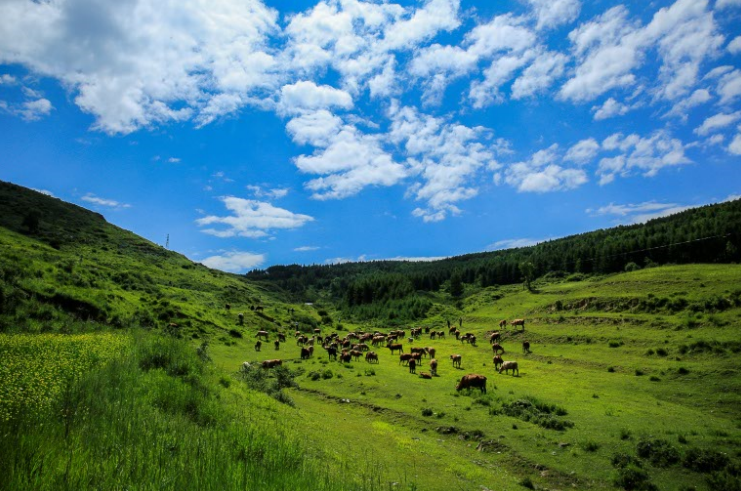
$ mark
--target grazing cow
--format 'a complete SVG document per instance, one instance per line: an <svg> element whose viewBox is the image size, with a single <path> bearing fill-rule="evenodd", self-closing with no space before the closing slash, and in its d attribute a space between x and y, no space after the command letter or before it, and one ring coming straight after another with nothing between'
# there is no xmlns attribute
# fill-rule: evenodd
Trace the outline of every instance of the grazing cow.
<svg viewBox="0 0 741 491"><path fill-rule="evenodd" d="M308 342L308 338L306 336L302 335L297 338L297 345L300 346L301 346Z"/></svg>
<svg viewBox="0 0 741 491"><path fill-rule="evenodd" d="M248 362L244 361L242 365L242 371L246 371L251 369L252 367L252 365Z"/></svg>
<svg viewBox="0 0 741 491"><path fill-rule="evenodd" d="M280 348L280 342L281 341L277 340L274 342L274 346L275 350L279 350Z"/></svg>
<svg viewBox="0 0 741 491"><path fill-rule="evenodd" d="M282 360L278 359L273 359L271 360L267 360L263 361L261 366L266 369L273 368L277 366L281 366L282 364Z"/></svg>
<svg viewBox="0 0 741 491"><path fill-rule="evenodd" d="M420 375L420 378L427 379L432 379L433 375L429 373L425 372L422 372L418 375Z"/></svg>
<svg viewBox="0 0 741 491"><path fill-rule="evenodd" d="M337 348L335 347L329 346L331 347L326 348L328 355L328 359L330 360L335 359L333 360L337 360Z"/></svg>
<svg viewBox="0 0 741 491"><path fill-rule="evenodd" d="M512 321L511 320L510 324L512 327L521 326L523 331L525 330L525 319L516 319Z"/></svg>
<svg viewBox="0 0 741 491"><path fill-rule="evenodd" d="M506 328L507 322L506 320L501 320L499 323L499 327L502 328Z"/></svg>
<svg viewBox="0 0 741 491"><path fill-rule="evenodd" d="M496 355L493 357L493 361L495 368L495 370L498 370L504 362L501 356L500 355Z"/></svg>
<svg viewBox="0 0 741 491"><path fill-rule="evenodd" d="M505 351L502 346L498 343L494 343L493 345L492 343L492 349L495 355L496 354L503 354L506 352Z"/></svg>
<svg viewBox="0 0 741 491"><path fill-rule="evenodd" d="M340 355L340 362L346 363L350 363L352 359L352 355L350 353L346 352L342 352Z"/></svg>
<svg viewBox="0 0 741 491"><path fill-rule="evenodd" d="M498 331L491 333L489 340L491 344L500 341L501 337L501 335L499 331Z"/></svg>
<svg viewBox="0 0 741 491"><path fill-rule="evenodd" d="M416 361L413 359L412 358L409 362L409 373L416 374Z"/></svg>
<svg viewBox="0 0 741 491"><path fill-rule="evenodd" d="M453 354L449 356L453 363L453 366L457 368L461 368L462 358L462 356L458 354Z"/></svg>
<svg viewBox="0 0 741 491"><path fill-rule="evenodd" d="M263 337L266 339L269 337L269 333L267 331L261 330L262 331L258 331L256 335L258 338Z"/></svg>
<svg viewBox="0 0 741 491"><path fill-rule="evenodd" d="M456 328L454 332L457 341L458 339L459 341L461 334L460 330Z"/></svg>
<svg viewBox="0 0 741 491"><path fill-rule="evenodd" d="M427 353L427 352L426 348L422 347L413 347L409 350L413 353L419 353L423 358Z"/></svg>
<svg viewBox="0 0 741 491"><path fill-rule="evenodd" d="M262 341L258 339L255 345L255 350L257 351L261 351Z"/></svg>
<svg viewBox="0 0 741 491"><path fill-rule="evenodd" d="M515 375L515 371L517 372L517 376L519 376L519 372L518 363L515 361L505 361L500 368L499 371L500 375L501 374L503 370L507 375L510 369L513 373L513 377Z"/></svg>
<svg viewBox="0 0 741 491"><path fill-rule="evenodd" d="M373 363L378 363L378 355L373 351L368 351L365 356L366 362Z"/></svg>
<svg viewBox="0 0 741 491"><path fill-rule="evenodd" d="M356 361L362 357L362 352L359 350L351 350L350 353L353 359Z"/></svg>
<svg viewBox="0 0 741 491"><path fill-rule="evenodd" d="M301 336L302 333L300 331L296 330L294 336L297 337Z"/></svg>
<svg viewBox="0 0 741 491"><path fill-rule="evenodd" d="M410 337L409 336L408 341L410 344L413 343L414 339L413 337Z"/></svg>
<svg viewBox="0 0 741 491"><path fill-rule="evenodd" d="M422 354L417 352L418 353L411 353L411 355L412 359L419 363L420 361L421 363Z"/></svg>
<svg viewBox="0 0 741 491"><path fill-rule="evenodd" d="M472 334L469 337L469 344L476 346L476 336Z"/></svg>
<svg viewBox="0 0 741 491"><path fill-rule="evenodd" d="M434 358L436 353L436 349L432 347L426 347L425 349L431 358Z"/></svg>
<svg viewBox="0 0 741 491"><path fill-rule="evenodd" d="M445 334L444 330L442 330L437 332L437 336L440 338L445 338Z"/></svg>
<svg viewBox="0 0 741 491"><path fill-rule="evenodd" d="M379 346L385 340L385 336L381 335L374 335L372 339L372 345L375 346Z"/></svg>
<svg viewBox="0 0 741 491"><path fill-rule="evenodd" d="M390 350L392 354L396 351L400 351L400 353L404 353L403 346L402 344L398 343L396 344L390 344L386 346L390 349Z"/></svg>
<svg viewBox="0 0 741 491"><path fill-rule="evenodd" d="M409 354L401 354L399 358L399 363L402 364L406 365L412 358L412 354L408 353Z"/></svg>
<svg viewBox="0 0 741 491"><path fill-rule="evenodd" d="M460 391L463 389L479 388L482 393L486 393L486 383L487 379L485 376L477 374L469 374L462 377L462 378L456 387L456 391Z"/></svg>
<svg viewBox="0 0 741 491"><path fill-rule="evenodd" d="M436 376L437 374L437 369L438 363L436 359L432 359L430 362L430 369L433 376Z"/></svg>
<svg viewBox="0 0 741 491"><path fill-rule="evenodd" d="M530 342L528 341L523 341L522 345L523 347L523 352L527 354L528 353L530 353Z"/></svg>
<svg viewBox="0 0 741 491"><path fill-rule="evenodd" d="M309 349L307 348L301 348L300 356L302 360L307 359L309 359L310 355Z"/></svg>
<svg viewBox="0 0 741 491"><path fill-rule="evenodd" d="M281 333L278 333L278 339L279 341L284 342L286 341L286 337L285 334Z"/></svg>
<svg viewBox="0 0 741 491"><path fill-rule="evenodd" d="M314 348L315 347L311 346L308 348L310 357L312 357L313 356Z"/></svg>
<svg viewBox="0 0 741 491"><path fill-rule="evenodd" d="M321 329L317 328L312 331L316 334L320 334L321 333Z"/></svg>

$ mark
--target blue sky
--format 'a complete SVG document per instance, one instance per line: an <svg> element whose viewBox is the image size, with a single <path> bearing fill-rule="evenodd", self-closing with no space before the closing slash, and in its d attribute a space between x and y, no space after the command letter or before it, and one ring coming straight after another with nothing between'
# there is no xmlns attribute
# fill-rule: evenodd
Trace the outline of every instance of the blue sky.
<svg viewBox="0 0 741 491"><path fill-rule="evenodd" d="M405 258L427 259L516 246L674 213L689 207L738 198L741 186L741 0L636 1L524 0L501 1L441 0L388 2L347 0L299 1L220 0L200 1L5 0L0 7L0 177L103 213L111 222L163 245L169 233L171 248L212 267L237 272L278 264Z"/></svg>

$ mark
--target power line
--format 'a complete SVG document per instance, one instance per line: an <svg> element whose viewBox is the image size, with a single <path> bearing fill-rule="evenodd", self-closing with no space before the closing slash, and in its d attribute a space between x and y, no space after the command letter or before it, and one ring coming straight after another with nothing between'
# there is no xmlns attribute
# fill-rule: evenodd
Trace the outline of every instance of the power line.
<svg viewBox="0 0 741 491"><path fill-rule="evenodd" d="M710 236L679 242L658 246L625 252L610 255L606 256L602 256L594 258L585 259L585 261L594 261L600 259L604 259L638 253L654 250L666 248L674 246L714 239L730 237L733 234L729 233L728 234L720 235Z"/></svg>

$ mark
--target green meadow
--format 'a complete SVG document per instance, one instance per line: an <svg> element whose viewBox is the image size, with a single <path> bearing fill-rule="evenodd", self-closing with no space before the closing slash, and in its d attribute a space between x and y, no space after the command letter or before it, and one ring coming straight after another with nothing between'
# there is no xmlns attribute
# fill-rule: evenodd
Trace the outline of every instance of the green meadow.
<svg viewBox="0 0 741 491"><path fill-rule="evenodd" d="M7 209L0 238L0 490L102 489L513 490L524 489L741 490L741 284L741 266L734 264L665 265L606 275L552 272L530 282L486 287L464 282L461 296L453 299L448 288L416 293L431 305L423 318L388 325L384 320L348 317L338 304L318 290L310 303L271 284L208 269L110 224L101 217L56 200L25 195L58 219L35 224L32 231ZM436 376L426 380L430 358L423 358L414 375L382 344L375 348L379 363L331 361L318 342L311 358L302 360L295 331L311 335L318 328L322 336L404 329L404 353L415 347L434 347L439 364ZM488 336L502 320L525 319L525 328L500 329L504 360L518 361L519 375L496 373ZM487 393L455 387L462 376L473 373L487 376ZM476 345L458 341L448 331L448 323L476 336ZM267 359L282 359L282 367L266 370L259 366ZM257 331L269 331L260 351L255 348ZM462 367L452 367L451 354L462 355ZM446 337L433 339L424 330L445 331ZM74 225L78 236L70 238L63 230ZM408 340L414 327L423 328L421 336ZM279 332L287 337L275 347Z"/></svg>

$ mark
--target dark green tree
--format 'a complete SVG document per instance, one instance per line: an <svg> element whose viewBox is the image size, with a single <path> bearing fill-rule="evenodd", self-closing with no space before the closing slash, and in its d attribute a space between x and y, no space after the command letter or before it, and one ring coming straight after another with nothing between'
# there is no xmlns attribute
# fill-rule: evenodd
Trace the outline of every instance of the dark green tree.
<svg viewBox="0 0 741 491"><path fill-rule="evenodd" d="M461 297L464 291L462 282L462 278L460 272L456 269L451 276L450 281L450 293L452 297L457 298Z"/></svg>

